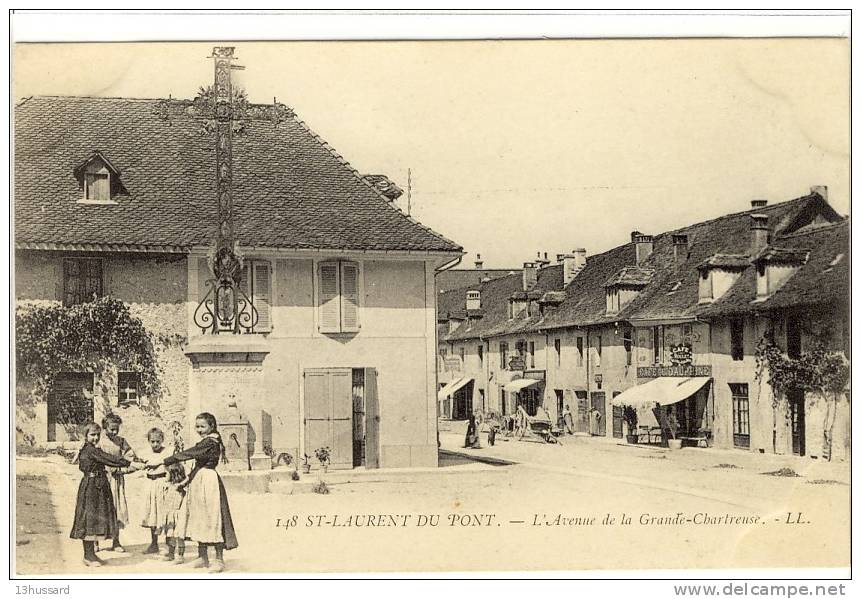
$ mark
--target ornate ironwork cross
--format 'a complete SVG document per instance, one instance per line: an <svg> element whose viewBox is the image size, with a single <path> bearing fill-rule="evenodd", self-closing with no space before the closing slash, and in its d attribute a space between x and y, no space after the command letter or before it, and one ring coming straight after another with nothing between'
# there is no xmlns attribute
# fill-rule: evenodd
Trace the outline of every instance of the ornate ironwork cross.
<svg viewBox="0 0 861 599"><path fill-rule="evenodd" d="M243 262L237 252L234 226L232 141L234 129L244 114L246 102L243 95L241 101L242 107L237 115L236 100L232 84L231 70L244 68L234 65L234 47L215 47L211 56L214 60L214 82L209 95L203 89L193 106L201 116L208 117L206 129L215 132L217 226L215 234L214 252L210 257L210 266L215 278L207 281L208 291L197 307L194 316L195 323L205 332L216 334L223 332L239 333L252 331L259 317L251 300L241 289Z"/></svg>

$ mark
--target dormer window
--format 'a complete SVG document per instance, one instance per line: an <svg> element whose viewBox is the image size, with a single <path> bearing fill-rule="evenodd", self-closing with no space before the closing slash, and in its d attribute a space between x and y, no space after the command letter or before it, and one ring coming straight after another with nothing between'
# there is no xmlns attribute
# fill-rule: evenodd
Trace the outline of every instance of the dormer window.
<svg viewBox="0 0 861 599"><path fill-rule="evenodd" d="M768 247L755 260L757 275L756 288L757 300L761 301L769 297L779 289L807 262L809 251L805 249Z"/></svg>
<svg viewBox="0 0 861 599"><path fill-rule="evenodd" d="M735 283L750 263L749 257L745 255L725 254L715 254L698 266L699 272L698 304L710 303L722 297Z"/></svg>
<svg viewBox="0 0 861 599"><path fill-rule="evenodd" d="M99 152L95 152L74 171L81 185L83 196L78 203L107 204L115 204L114 196L122 190L117 169L110 163L106 157Z"/></svg>
<svg viewBox="0 0 861 599"><path fill-rule="evenodd" d="M635 267L626 267L621 270L605 283L606 314L613 315L619 312L639 294L641 290L649 284L654 274L654 269L650 269Z"/></svg>

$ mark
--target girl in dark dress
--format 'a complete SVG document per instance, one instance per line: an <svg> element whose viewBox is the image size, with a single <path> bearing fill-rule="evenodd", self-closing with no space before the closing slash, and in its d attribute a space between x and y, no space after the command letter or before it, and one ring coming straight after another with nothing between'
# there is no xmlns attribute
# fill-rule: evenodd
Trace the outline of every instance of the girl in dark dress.
<svg viewBox="0 0 861 599"><path fill-rule="evenodd" d="M95 542L99 540L114 539L117 533L117 522L114 501L105 467L121 468L130 466L131 462L121 457L110 455L97 447L101 434L101 427L94 421L84 427L85 442L78 455L78 466L83 475L78 492L73 525L70 538L83 540L84 564L90 567L98 567L105 563L95 554Z"/></svg>
<svg viewBox="0 0 861 599"><path fill-rule="evenodd" d="M189 474L184 505L187 510L186 530L185 537L198 543L198 558L190 564L195 567L208 567L210 572L222 572L224 568L223 550L236 548L238 544L233 525L225 489L221 479L215 469L219 461L226 461L224 454L225 450L221 437L218 432L216 418L211 413L202 413L195 419L195 429L202 438L200 442L186 450L165 458L162 463L167 467L185 460L195 460L195 465ZM215 556L210 565L208 554L208 546L214 546ZM154 467L160 464L151 461L147 466Z"/></svg>

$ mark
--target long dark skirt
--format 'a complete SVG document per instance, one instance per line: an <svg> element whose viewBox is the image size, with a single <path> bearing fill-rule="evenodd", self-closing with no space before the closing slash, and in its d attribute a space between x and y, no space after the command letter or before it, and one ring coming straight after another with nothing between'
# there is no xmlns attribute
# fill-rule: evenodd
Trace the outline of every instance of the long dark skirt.
<svg viewBox="0 0 861 599"><path fill-rule="evenodd" d="M84 475L78 489L74 520L70 538L90 541L113 538L117 532L116 510L108 479L103 473L95 477Z"/></svg>

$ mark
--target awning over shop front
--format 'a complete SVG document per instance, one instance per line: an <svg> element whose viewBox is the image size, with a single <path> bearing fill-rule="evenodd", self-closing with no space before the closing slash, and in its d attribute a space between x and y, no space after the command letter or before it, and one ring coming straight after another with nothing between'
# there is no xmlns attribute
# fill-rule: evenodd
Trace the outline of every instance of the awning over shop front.
<svg viewBox="0 0 861 599"><path fill-rule="evenodd" d="M444 400L473 380L473 377L465 377L460 379L457 379L449 383L438 392L438 398L440 401Z"/></svg>
<svg viewBox="0 0 861 599"><path fill-rule="evenodd" d="M686 399L694 394L712 379L708 377L659 377L647 382L636 386L623 392L612 399L611 404L615 406L627 405L634 407L645 406L656 403L663 406L673 404Z"/></svg>
<svg viewBox="0 0 861 599"><path fill-rule="evenodd" d="M541 383L542 381L534 379L523 378L512 381L508 383L504 386L504 390L508 392L518 392L525 388Z"/></svg>

